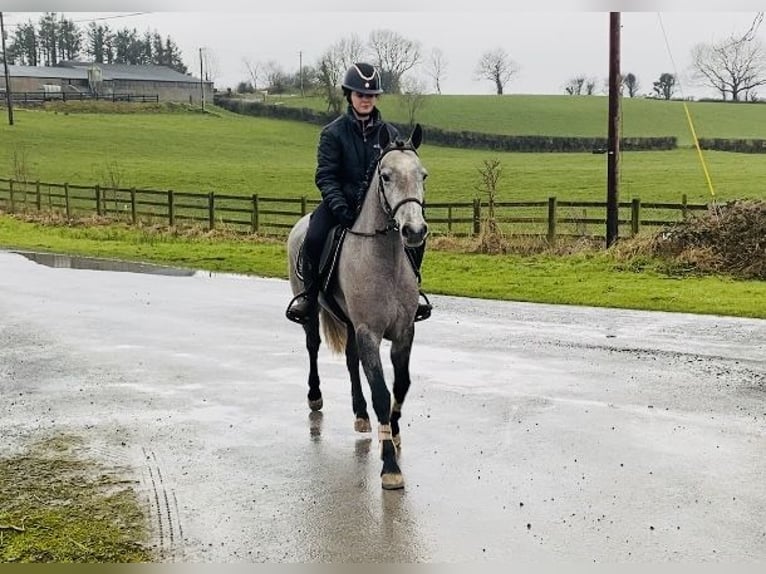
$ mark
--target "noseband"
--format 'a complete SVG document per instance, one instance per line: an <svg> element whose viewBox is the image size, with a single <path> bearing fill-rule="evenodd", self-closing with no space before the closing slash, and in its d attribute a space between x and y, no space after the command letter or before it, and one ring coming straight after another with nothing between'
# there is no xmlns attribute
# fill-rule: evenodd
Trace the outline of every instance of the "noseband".
<svg viewBox="0 0 766 574"><path fill-rule="evenodd" d="M392 231L399 231L399 225L395 218L395 214L404 204L412 202L417 203L423 212L425 208L423 202L414 197L403 198L392 207L387 199L380 167L383 157L392 151L412 151L417 156L417 150L410 144L401 140L397 140L382 151L376 162L376 171L378 179L378 190L381 206L388 219L386 227L376 230L372 233L356 232L348 228L348 233L358 236L365 237L374 237L378 235L384 235Z"/></svg>

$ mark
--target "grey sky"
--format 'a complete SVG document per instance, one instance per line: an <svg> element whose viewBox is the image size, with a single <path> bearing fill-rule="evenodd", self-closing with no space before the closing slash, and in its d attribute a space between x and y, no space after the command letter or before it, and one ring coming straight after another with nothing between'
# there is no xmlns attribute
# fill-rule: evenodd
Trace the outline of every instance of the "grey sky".
<svg viewBox="0 0 766 574"><path fill-rule="evenodd" d="M535 5L553 8L549 11L504 11L491 8L462 13L443 1L441 10L413 11L411 6L430 2L409 2L403 11L393 11L397 1L388 1L385 12L349 11L350 2L322 2L327 9L303 11L292 9L285 12L249 8L227 1L216 12L152 12L104 21L114 29L130 27L142 32L149 28L176 40L193 75L199 75L199 47L208 49L215 64L215 80L218 88L233 87L247 77L242 58L260 62L277 61L287 73L297 71L301 53L303 64L314 64L322 52L334 42L355 32L364 41L373 29L389 29L421 43L423 56L435 47L443 51L447 64L442 83L442 93L465 94L492 94L494 86L487 80L476 81L474 69L482 53L500 46L517 62L521 70L506 87L506 93L540 93L561 94L568 79L578 74L594 78L600 91L608 75L608 12L584 11L610 3L595 1L575 3L580 11L563 11L545 0ZM679 73L685 95L714 96L712 91L692 85L687 76L692 46L700 42L708 42L748 30L757 14L756 7L729 4L741 12L622 12L622 72L632 72L639 78L641 94L651 91L651 84L664 72ZM86 26L89 19L122 15L153 8L131 1L121 12L76 12L71 10L91 3L84 1L56 6L54 2L39 8L58 11ZM5 12L6 26L39 19L41 13ZM766 24L759 26L757 36L766 46ZM174 2L165 0L158 8L174 9ZM24 7L39 7L31 0ZM422 71L413 73L427 79ZM668 48L660 21L667 35ZM650 8L653 2L641 2Z"/></svg>

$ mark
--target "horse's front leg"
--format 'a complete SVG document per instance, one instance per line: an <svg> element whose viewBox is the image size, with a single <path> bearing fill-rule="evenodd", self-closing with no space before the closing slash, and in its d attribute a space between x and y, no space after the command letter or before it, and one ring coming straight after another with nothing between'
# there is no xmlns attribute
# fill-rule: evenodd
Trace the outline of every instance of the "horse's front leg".
<svg viewBox="0 0 766 574"><path fill-rule="evenodd" d="M323 403L317 364L318 352L321 342L319 331L319 318L318 313L313 316L303 325L306 336L306 345L309 355L309 373L308 384L309 388L308 397L308 402L309 406L312 411L317 411L321 410Z"/></svg>
<svg viewBox="0 0 766 574"><path fill-rule="evenodd" d="M355 417L354 427L357 432L371 432L371 427L367 410L367 404L362 391L359 366L359 359L355 334L353 327L349 325L347 330L346 349L346 362L350 377L351 382L352 406Z"/></svg>
<svg viewBox="0 0 766 574"><path fill-rule="evenodd" d="M391 353L391 359L394 371L394 378L393 391L394 399L391 409L390 421L392 434L392 440L396 448L400 448L401 444L399 421L403 404L411 383L409 368L410 357L414 336L414 325L411 325L405 334L400 338L392 342Z"/></svg>
<svg viewBox="0 0 766 574"><path fill-rule="evenodd" d="M390 420L391 401L389 392L385 382L383 369L380 358L380 349L381 337L362 324L356 331L357 346L360 360L371 389L373 407L379 423L379 440L381 447L381 457L383 464L381 473L382 487L386 489L396 489L403 488L404 482L401 471L396 460L396 452L392 438Z"/></svg>

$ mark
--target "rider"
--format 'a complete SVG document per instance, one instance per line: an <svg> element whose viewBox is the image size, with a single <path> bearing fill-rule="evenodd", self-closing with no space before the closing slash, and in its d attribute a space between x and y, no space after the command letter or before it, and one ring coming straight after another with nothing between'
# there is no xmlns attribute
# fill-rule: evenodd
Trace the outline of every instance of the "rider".
<svg viewBox="0 0 766 574"><path fill-rule="evenodd" d="M342 85L343 93L349 105L345 113L323 128L318 145L315 181L323 199L311 216L304 241L302 269L304 280L304 291L288 308L286 314L289 319L303 324L315 313L319 288L319 262L325 239L331 228L338 223L349 229L356 219L365 189L367 172L379 155L378 133L385 125L375 104L378 96L383 93L379 72L372 65L365 63L355 63L347 70ZM423 320L430 316L431 304L419 303L415 320ZM422 262L425 245L409 250L419 271Z"/></svg>

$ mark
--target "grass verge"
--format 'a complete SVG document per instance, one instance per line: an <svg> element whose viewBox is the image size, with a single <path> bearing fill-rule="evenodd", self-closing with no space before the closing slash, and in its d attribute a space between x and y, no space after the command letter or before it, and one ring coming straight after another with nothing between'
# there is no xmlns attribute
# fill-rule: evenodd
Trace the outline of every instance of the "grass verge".
<svg viewBox="0 0 766 574"><path fill-rule="evenodd" d="M114 472L77 456L75 451L79 441L73 436L61 436L35 444L22 454L0 459L0 562L95 563L151 562L152 556L148 548L148 532L145 515L130 484Z"/></svg>
<svg viewBox="0 0 766 574"><path fill-rule="evenodd" d="M470 246L433 241L427 252L423 270L425 291L429 293L518 301L697 313L766 318L766 282L738 280L718 275L698 275L696 271L644 256L621 255L618 251L588 250L559 255L554 253L486 255L466 252ZM284 239L237 235L223 231L215 232L172 230L101 223L93 220L80 224L31 222L4 215L0 217L0 247L65 253L159 263L179 267L271 277L287 278Z"/></svg>

